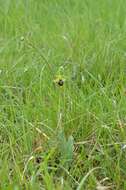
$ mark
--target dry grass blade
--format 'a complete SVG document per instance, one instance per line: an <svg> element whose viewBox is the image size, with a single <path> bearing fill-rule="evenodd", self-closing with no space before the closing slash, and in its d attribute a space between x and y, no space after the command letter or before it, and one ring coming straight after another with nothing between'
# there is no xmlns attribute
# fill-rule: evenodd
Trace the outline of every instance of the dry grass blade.
<svg viewBox="0 0 126 190"><path fill-rule="evenodd" d="M97 183L97 185L96 190L112 190L114 186L113 185L105 186L104 186L99 183Z"/></svg>
<svg viewBox="0 0 126 190"><path fill-rule="evenodd" d="M114 185L110 184L110 183L106 185L104 184L103 186L103 182L104 183L110 179L107 177L103 179L99 182L97 182L96 190L112 190L114 187Z"/></svg>

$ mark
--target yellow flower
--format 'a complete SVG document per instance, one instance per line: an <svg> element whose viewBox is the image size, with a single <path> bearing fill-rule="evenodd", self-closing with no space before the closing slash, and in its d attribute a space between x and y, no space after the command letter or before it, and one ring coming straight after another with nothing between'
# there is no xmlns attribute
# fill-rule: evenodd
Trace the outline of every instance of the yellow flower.
<svg viewBox="0 0 126 190"><path fill-rule="evenodd" d="M61 88L64 84L65 80L63 77L64 76L59 75L57 75L54 80L54 83L58 84Z"/></svg>

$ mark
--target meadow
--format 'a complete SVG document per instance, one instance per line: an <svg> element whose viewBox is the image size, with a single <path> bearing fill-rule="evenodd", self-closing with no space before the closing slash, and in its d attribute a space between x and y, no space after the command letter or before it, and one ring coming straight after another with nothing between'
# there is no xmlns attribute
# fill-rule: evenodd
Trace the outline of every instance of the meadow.
<svg viewBox="0 0 126 190"><path fill-rule="evenodd" d="M3 190L92 190L126 190L126 8L126 0L16 0L0 0L0 189Z"/></svg>

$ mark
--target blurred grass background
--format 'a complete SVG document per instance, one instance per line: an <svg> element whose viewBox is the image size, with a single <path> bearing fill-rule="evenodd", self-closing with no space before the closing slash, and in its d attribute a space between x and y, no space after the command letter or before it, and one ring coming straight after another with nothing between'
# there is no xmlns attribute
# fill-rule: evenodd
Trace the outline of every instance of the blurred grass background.
<svg viewBox="0 0 126 190"><path fill-rule="evenodd" d="M126 98L125 94L126 72L126 18L125 14L126 0L96 0L35 0L0 0L0 126L0 187L2 190L7 189L28 189L67 190L71 189L100 190L105 189L121 190L126 189L126 169L125 165L126 155L125 149L126 139ZM59 86L52 81L59 75L65 79L63 87Z"/></svg>

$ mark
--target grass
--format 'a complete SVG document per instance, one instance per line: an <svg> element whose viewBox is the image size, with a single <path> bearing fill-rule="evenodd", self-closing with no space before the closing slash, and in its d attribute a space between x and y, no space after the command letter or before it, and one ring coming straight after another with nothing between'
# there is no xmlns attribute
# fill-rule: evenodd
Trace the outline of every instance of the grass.
<svg viewBox="0 0 126 190"><path fill-rule="evenodd" d="M126 19L125 14L126 0L82 0L19 0L0 0L0 189L5 190L17 190L21 189L32 190L36 189L57 190L69 190L73 189L80 190L106 190L104 189L122 190L126 189L126 153L125 149L126 139L126 95L125 91L126 83ZM61 88L54 80L58 74L66 80Z"/></svg>

